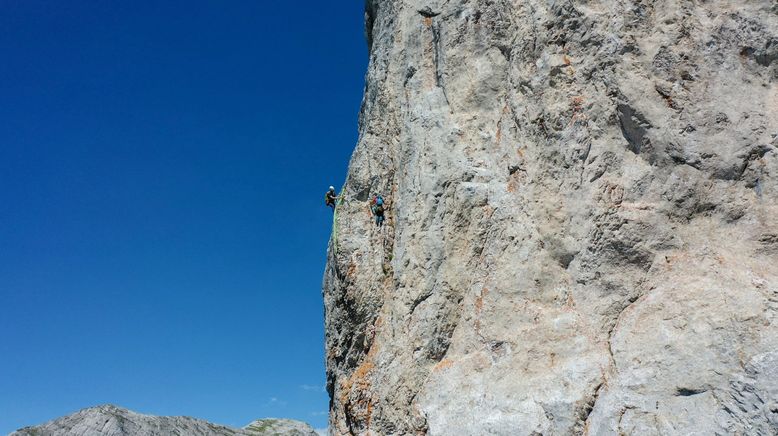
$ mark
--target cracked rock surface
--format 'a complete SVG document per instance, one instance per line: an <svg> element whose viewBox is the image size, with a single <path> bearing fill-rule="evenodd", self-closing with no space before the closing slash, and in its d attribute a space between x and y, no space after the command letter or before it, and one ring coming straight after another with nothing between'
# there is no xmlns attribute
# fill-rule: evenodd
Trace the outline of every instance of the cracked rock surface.
<svg viewBox="0 0 778 436"><path fill-rule="evenodd" d="M60 418L38 426L22 428L8 436L96 436L166 436L175 435L198 436L317 436L313 428L302 422L284 419L266 419L255 421L241 429L214 424L198 419L187 417L161 417L141 414L111 405L105 405L84 409L71 415Z"/></svg>
<svg viewBox="0 0 778 436"><path fill-rule="evenodd" d="M778 9L775 1L563 0L367 0L366 30L370 54L358 142L352 158L324 278L328 390L331 396L330 431L335 435L689 435L778 435ZM376 191L387 199L387 226L378 230L371 221L366 201Z"/></svg>

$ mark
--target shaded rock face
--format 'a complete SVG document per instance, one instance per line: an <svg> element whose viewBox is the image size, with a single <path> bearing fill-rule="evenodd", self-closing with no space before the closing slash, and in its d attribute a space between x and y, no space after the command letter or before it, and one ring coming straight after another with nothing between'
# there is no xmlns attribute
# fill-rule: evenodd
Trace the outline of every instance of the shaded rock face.
<svg viewBox="0 0 778 436"><path fill-rule="evenodd" d="M215 424L189 417L160 417L140 414L111 405L105 405L81 410L74 414L51 421L42 425L20 429L8 436L134 436L138 435L153 436L185 435L190 436L317 436L314 430L307 424L297 421L282 419L268 419L255 421L242 429L237 429Z"/></svg>
<svg viewBox="0 0 778 436"><path fill-rule="evenodd" d="M775 1L563 0L368 0L365 12L370 61L360 121L360 138L352 158L324 279L328 389L331 396L330 430L335 435L445 435L778 434L778 20ZM387 225L379 230L370 220L366 200L377 191L387 199Z"/></svg>

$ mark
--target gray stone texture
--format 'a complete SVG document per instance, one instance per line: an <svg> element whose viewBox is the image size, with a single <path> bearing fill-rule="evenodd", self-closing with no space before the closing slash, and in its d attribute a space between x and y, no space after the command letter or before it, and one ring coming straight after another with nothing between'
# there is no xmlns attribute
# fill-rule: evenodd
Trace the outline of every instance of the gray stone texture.
<svg viewBox="0 0 778 436"><path fill-rule="evenodd" d="M60 418L38 426L22 428L8 436L169 436L173 435L190 436L317 436L314 430L307 424L297 421L282 419L268 419L255 421L242 429L238 429L210 423L202 420L188 417L161 417L141 414L111 405L105 405L84 409L71 415Z"/></svg>
<svg viewBox="0 0 778 436"><path fill-rule="evenodd" d="M772 0L735 1L603 0L367 0L366 27L370 60L356 146L350 165L324 279L328 389L331 396L330 431L335 435L778 435L778 3ZM388 200L387 225L379 230L370 219L366 201L376 191Z"/></svg>

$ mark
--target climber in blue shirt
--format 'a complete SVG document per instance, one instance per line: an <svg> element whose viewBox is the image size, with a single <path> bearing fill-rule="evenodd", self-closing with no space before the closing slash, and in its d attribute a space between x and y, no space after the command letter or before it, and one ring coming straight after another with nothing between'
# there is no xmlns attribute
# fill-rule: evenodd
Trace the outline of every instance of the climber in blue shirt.
<svg viewBox="0 0 778 436"><path fill-rule="evenodd" d="M371 202L371 206L370 208L372 213L375 218L376 224L379 228L383 225L385 218L384 214L385 210L385 206L384 201L380 194L376 193L374 197Z"/></svg>

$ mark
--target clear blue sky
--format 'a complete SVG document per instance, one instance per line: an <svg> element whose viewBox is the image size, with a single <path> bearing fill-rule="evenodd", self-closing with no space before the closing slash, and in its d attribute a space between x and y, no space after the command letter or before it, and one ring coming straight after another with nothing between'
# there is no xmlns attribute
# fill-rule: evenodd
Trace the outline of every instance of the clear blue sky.
<svg viewBox="0 0 778 436"><path fill-rule="evenodd" d="M295 418L325 427L326 413L321 282L332 213L322 205L327 185L341 185L357 135L357 120L367 60L362 1L88 1L0 0L0 367L0 435L97 404L112 403L145 413L194 416L229 425L244 425L253 419L271 416Z"/></svg>

